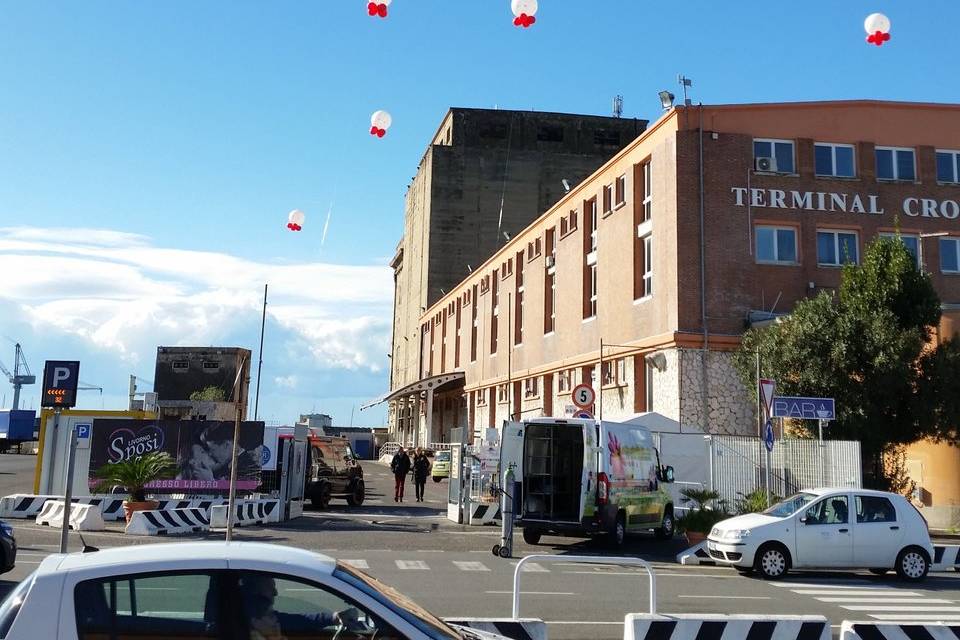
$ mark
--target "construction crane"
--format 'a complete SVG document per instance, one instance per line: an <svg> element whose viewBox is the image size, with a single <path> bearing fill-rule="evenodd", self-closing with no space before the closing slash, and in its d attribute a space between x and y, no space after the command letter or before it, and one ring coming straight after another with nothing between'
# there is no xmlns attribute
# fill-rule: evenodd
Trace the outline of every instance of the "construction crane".
<svg viewBox="0 0 960 640"><path fill-rule="evenodd" d="M7 376L8 380L13 386L14 392L12 409L17 410L19 406L19 398L22 385L31 385L36 383L36 376L31 373L24 357L20 344L16 342L15 348L14 370L12 374L0 361L0 371Z"/></svg>

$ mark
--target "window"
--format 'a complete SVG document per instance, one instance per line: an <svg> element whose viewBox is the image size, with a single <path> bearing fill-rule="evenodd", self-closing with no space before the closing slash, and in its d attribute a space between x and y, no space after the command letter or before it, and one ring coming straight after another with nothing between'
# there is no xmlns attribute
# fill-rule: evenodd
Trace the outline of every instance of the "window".
<svg viewBox="0 0 960 640"><path fill-rule="evenodd" d="M771 158L774 162L771 172L791 174L795 173L794 166L794 142L786 140L764 139L754 139L754 156L755 160L759 158Z"/></svg>
<svg viewBox="0 0 960 640"><path fill-rule="evenodd" d="M539 389L539 378L534 377L532 378L528 378L524 380L524 399L538 398L540 396Z"/></svg>
<svg viewBox="0 0 960 640"><path fill-rule="evenodd" d="M479 302L471 306L471 335L470 358L470 362L475 362L477 358L478 330L478 314ZM473 285L472 294L475 300L476 299L477 293L477 285Z"/></svg>
<svg viewBox="0 0 960 640"><path fill-rule="evenodd" d="M960 239L956 238L941 238L939 243L940 253L941 271L944 273L960 273Z"/></svg>
<svg viewBox="0 0 960 640"><path fill-rule="evenodd" d="M876 147L876 175L879 180L894 180L911 181L915 180L914 150L908 148Z"/></svg>
<svg viewBox="0 0 960 640"><path fill-rule="evenodd" d="M848 263L856 264L858 260L858 250L857 233L849 231L817 231L818 266L837 266Z"/></svg>
<svg viewBox="0 0 960 640"><path fill-rule="evenodd" d="M303 580L263 572L241 571L239 575L239 599L233 606L239 605L244 637L259 638L308 638L312 640L329 640L335 637L339 638L342 632L341 615L345 619L349 616L350 634L360 637L371 637L395 639L400 637L398 633L373 615L328 588Z"/></svg>
<svg viewBox="0 0 960 640"><path fill-rule="evenodd" d="M646 412L654 411L654 393L655 389L654 382L654 377L656 369L650 360L645 359L644 366L644 390L646 405Z"/></svg>
<svg viewBox="0 0 960 640"><path fill-rule="evenodd" d="M514 303L515 309L514 338L514 345L520 345L523 341L524 317L524 264L522 259L523 253L521 252L517 254L517 266L515 282L515 299Z"/></svg>
<svg viewBox="0 0 960 640"><path fill-rule="evenodd" d="M499 297L499 283L498 272L494 269L493 276L491 303L490 349L490 355L497 354L498 340Z"/></svg>
<svg viewBox="0 0 960 640"><path fill-rule="evenodd" d="M641 297L649 296L653 294L652 285L653 274L652 271L652 234L649 234L643 238L643 261L642 284L642 293Z"/></svg>
<svg viewBox="0 0 960 640"><path fill-rule="evenodd" d="M481 389L475 392L476 400L476 406L486 406L487 402L487 395L486 391Z"/></svg>
<svg viewBox="0 0 960 640"><path fill-rule="evenodd" d="M455 321L455 333L454 356L454 368L460 368L461 339L461 334L462 308L461 299L458 298L456 302Z"/></svg>
<svg viewBox="0 0 960 640"><path fill-rule="evenodd" d="M602 200L603 208L602 210L605 215L612 212L613 204L613 185L604 185L602 193Z"/></svg>
<svg viewBox="0 0 960 640"><path fill-rule="evenodd" d="M546 251L547 255L545 263L544 298L544 333L549 334L555 330L556 303L556 247L555 228L551 228L546 230Z"/></svg>
<svg viewBox="0 0 960 640"><path fill-rule="evenodd" d="M186 372L189 368L189 362L185 360L180 360L172 362L172 367L173 371L183 373L181 372Z"/></svg>
<svg viewBox="0 0 960 640"><path fill-rule="evenodd" d="M797 260L796 229L788 227L784 228L779 227L757 226L756 231L756 261L763 263L773 263L796 264Z"/></svg>
<svg viewBox="0 0 960 640"><path fill-rule="evenodd" d="M848 521L848 508L847 497L844 495L826 498L816 503L804 512L805 525L831 525L846 524Z"/></svg>
<svg viewBox="0 0 960 640"><path fill-rule="evenodd" d="M857 518L857 523L883 523L896 522L896 511L889 499L881 496L861 496L856 496Z"/></svg>
<svg viewBox="0 0 960 640"><path fill-rule="evenodd" d="M26 596L27 592L33 584L35 578L35 574L31 574L11 591L0 604L0 638L6 638L9 631L18 614Z"/></svg>
<svg viewBox="0 0 960 640"><path fill-rule="evenodd" d="M652 170L650 160L642 165L643 179L643 190L642 209L641 222L645 222L651 220L652 216Z"/></svg>
<svg viewBox="0 0 960 640"><path fill-rule="evenodd" d="M594 264L588 267L589 273L589 293L586 318L596 317L597 312L598 293L597 288L597 265Z"/></svg>
<svg viewBox="0 0 960 640"><path fill-rule="evenodd" d="M569 369L558 372L557 376L558 384L558 393L570 392L572 388L571 380L572 376L572 370Z"/></svg>
<svg viewBox="0 0 960 640"><path fill-rule="evenodd" d="M626 360L622 358L616 360L604 361L602 369L602 386L606 387L611 386L621 386L626 384Z"/></svg>
<svg viewBox="0 0 960 640"><path fill-rule="evenodd" d="M220 363L215 361L204 361L202 364L202 369L205 371L217 371L220 367Z"/></svg>
<svg viewBox="0 0 960 640"><path fill-rule="evenodd" d="M223 573L182 572L132 575L79 582L74 591L77 631L80 640L110 637L115 640L131 640L148 637L203 638L220 638L220 608L223 603Z"/></svg>
<svg viewBox="0 0 960 640"><path fill-rule="evenodd" d="M597 200L594 198L584 203L584 213L586 228L590 231L588 252L596 251L597 247L598 231Z"/></svg>
<svg viewBox="0 0 960 640"><path fill-rule="evenodd" d="M879 236L894 239L900 238L899 239L905 246L914 258L917 269L921 268L920 244L919 237L915 235L907 235L885 232L879 234Z"/></svg>
<svg viewBox="0 0 960 640"><path fill-rule="evenodd" d="M937 150L936 154L937 176L938 182L953 183L960 183L960 151L945 151Z"/></svg>
<svg viewBox="0 0 960 640"><path fill-rule="evenodd" d="M855 154L853 145L843 144L816 143L814 147L815 153L815 172L817 176L826 176L851 178L855 176Z"/></svg>
<svg viewBox="0 0 960 640"><path fill-rule="evenodd" d="M507 403L509 399L509 384L501 384L497 386L497 403Z"/></svg>
<svg viewBox="0 0 960 640"><path fill-rule="evenodd" d="M618 176L615 182L615 206L619 206L625 203L626 183L626 174Z"/></svg>

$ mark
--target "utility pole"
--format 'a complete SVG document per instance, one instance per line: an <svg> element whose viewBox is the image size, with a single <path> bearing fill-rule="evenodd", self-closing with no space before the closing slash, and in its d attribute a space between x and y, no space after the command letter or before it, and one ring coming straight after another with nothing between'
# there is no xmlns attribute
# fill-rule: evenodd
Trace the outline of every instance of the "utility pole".
<svg viewBox="0 0 960 640"><path fill-rule="evenodd" d="M258 409L261 374L263 359L263 351L265 324L265 318L267 303L268 284L265 284L264 289L264 295L262 315L259 355L259 360L257 372L257 382L255 398L254 417L255 422L258 418Z"/></svg>
<svg viewBox="0 0 960 640"><path fill-rule="evenodd" d="M237 454L241 413L244 404L243 393L244 382L243 375L245 364L245 355L241 359L234 387L235 420L231 456L231 472L229 490L227 519L226 542L232 541L234 519L236 512L235 504L236 496L237 468Z"/></svg>

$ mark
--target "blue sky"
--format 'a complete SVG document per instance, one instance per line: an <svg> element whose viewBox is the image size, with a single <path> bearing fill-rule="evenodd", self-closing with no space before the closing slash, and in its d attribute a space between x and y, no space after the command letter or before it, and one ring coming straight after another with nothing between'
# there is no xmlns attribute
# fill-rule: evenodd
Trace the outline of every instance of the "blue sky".
<svg viewBox="0 0 960 640"><path fill-rule="evenodd" d="M953 82L960 6L955 0L659 3L631 1L542 0L537 24L527 31L513 27L508 0L394 0L387 20L369 18L363 0L292 2L217 1L3 2L0 11L0 360L12 364L12 338L21 341L36 371L46 358L80 358L83 379L105 386L104 407L122 404L129 372L152 380L156 344L212 343L256 347L263 279L278 280L276 315L271 307L261 404L263 417L287 423L301 411L323 410L347 424L352 407L386 389L392 283L387 265L402 231L403 196L428 141L448 106L493 107L606 114L615 93L625 97L625 115L656 119L658 89L677 91L677 73L693 78L692 98L709 103L870 98L960 103L960 86ZM863 18L876 10L891 16L893 40L879 49L864 43ZM382 108L393 113L394 126L382 141L368 135L370 112ZM308 215L303 233L285 231L286 213L296 207ZM382 408L355 415L356 424L383 422ZM321 250L323 221L332 203L332 225ZM99 408L100 396L87 394L84 403Z"/></svg>

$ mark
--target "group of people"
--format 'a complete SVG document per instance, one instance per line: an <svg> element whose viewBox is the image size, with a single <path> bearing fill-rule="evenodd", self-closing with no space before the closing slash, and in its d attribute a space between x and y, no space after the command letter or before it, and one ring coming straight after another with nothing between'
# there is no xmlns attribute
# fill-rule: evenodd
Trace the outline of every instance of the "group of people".
<svg viewBox="0 0 960 640"><path fill-rule="evenodd" d="M403 502L405 482L408 474L412 471L416 492L416 502L423 502L426 482L430 474L431 464L425 452L419 447L408 451L401 447L391 461L391 468L395 477L395 502Z"/></svg>

